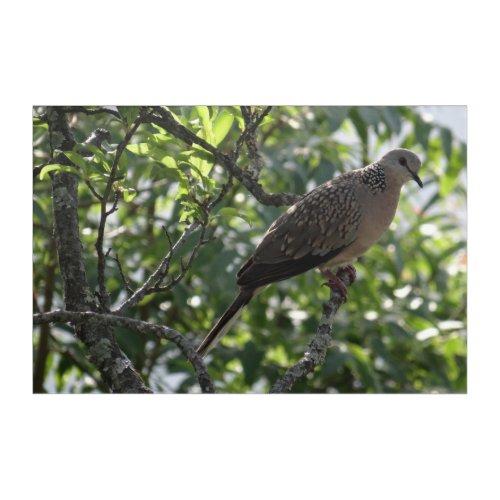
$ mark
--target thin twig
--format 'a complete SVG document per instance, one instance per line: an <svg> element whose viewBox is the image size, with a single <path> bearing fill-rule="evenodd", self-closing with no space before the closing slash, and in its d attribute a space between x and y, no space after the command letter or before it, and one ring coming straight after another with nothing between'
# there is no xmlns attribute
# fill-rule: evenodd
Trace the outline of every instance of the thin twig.
<svg viewBox="0 0 500 500"><path fill-rule="evenodd" d="M167 226L162 225L162 227L167 238L169 245L169 253L171 253L172 252L173 244L172 240L168 232L168 229L165 227Z"/></svg>
<svg viewBox="0 0 500 500"><path fill-rule="evenodd" d="M102 201L102 196L97 192L88 179L84 181L91 192L97 200Z"/></svg>
<svg viewBox="0 0 500 500"><path fill-rule="evenodd" d="M133 293L133 290L130 285L129 281L124 274L121 263L120 261L117 253L115 253L115 257L111 256L111 259L115 261L119 270L120 275L123 283L130 297Z"/></svg>
<svg viewBox="0 0 500 500"><path fill-rule="evenodd" d="M96 243L95 246L98 258L97 267L97 278L99 291L100 303L103 310L108 311L110 306L109 294L106 288L105 281L105 259L103 249L104 233L107 219L117 208L119 194L115 192L113 205L111 209L107 211L107 205L113 185L116 180L116 174L120 158L126 147L140 125L145 121L148 111L146 107L142 107L138 116L127 132L124 138L117 147L114 160L109 175L108 179L101 201L101 212Z"/></svg>
<svg viewBox="0 0 500 500"><path fill-rule="evenodd" d="M213 238L209 238L205 239L206 229L206 225L201 225L201 230L200 235L198 241L192 250L187 262L185 264L181 258L180 264L181 266L181 272L166 285L164 286L159 286L159 282L162 280L159 280L155 286L148 290L146 294L161 292L165 292L170 290L180 282L184 277L187 272L191 267L201 247L213 240Z"/></svg>
<svg viewBox="0 0 500 500"><path fill-rule="evenodd" d="M155 335L156 337L170 341L176 344L194 368L200 386L203 393L211 393L215 392L213 384L205 366L202 360L195 350L191 343L180 333L174 329L166 326L153 324L146 322L112 314L103 314L91 312L84 312L62 311L57 310L46 313L39 313L33 315L34 324L39 324L57 322L70 322L74 324L83 323L92 320L108 327L119 327L128 328L139 332L144 335Z"/></svg>
<svg viewBox="0 0 500 500"><path fill-rule="evenodd" d="M118 314L122 314L130 308L134 306L147 295L154 286L165 276L172 257L177 250L183 246L190 234L194 232L199 227L200 223L199 221L193 221L184 231L181 236L174 245L173 244L157 268L147 279L141 287L134 292L132 296L122 303L120 307L114 312Z"/></svg>
<svg viewBox="0 0 500 500"><path fill-rule="evenodd" d="M272 106L268 106L260 115L255 112L253 117L250 111L250 108L245 106L241 106L242 115L243 115L245 123L245 129L237 140L235 148L233 152L233 159L235 163L240 155L243 143L249 141L252 153L256 153L255 139L254 134L264 118L269 114L272 109Z"/></svg>
<svg viewBox="0 0 500 500"><path fill-rule="evenodd" d="M247 154L250 161L247 169L246 170L246 174L256 182L258 182L264 163L258 149L256 134L257 128L265 117L268 115L272 108L270 105L263 112L259 114L258 110L251 114L243 135L245 143L247 147Z"/></svg>

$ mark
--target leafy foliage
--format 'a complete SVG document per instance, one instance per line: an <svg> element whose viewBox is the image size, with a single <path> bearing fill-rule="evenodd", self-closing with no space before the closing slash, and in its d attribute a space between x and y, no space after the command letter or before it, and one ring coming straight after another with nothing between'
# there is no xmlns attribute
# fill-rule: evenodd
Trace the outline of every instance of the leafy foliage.
<svg viewBox="0 0 500 500"><path fill-rule="evenodd" d="M395 146L410 148L423 159L424 191L406 185L394 226L357 264L358 277L334 323L334 343L323 366L293 388L294 392L466 392L466 285L465 188L466 145L453 136L450 130L422 117L418 109L406 107L280 107L274 108L258 128L258 145L264 166L259 179L266 191L304 193L335 175L368 163ZM207 151L197 145L189 146L154 124L142 124L120 158L117 179L113 186L119 209L107 219L104 248L112 250L106 262L106 284L114 307L128 297L122 274L132 289L138 288L153 271L190 222L205 218L203 207L221 193L225 195L209 214L208 226L214 238L200 248L184 276L168 292L149 294L129 313L132 317L173 327L197 344L234 297L236 273L269 225L284 210L259 204L238 182L227 186L228 176ZM209 358L209 368L219 392L263 392L304 353L321 314L321 304L329 295L318 273L311 272L269 287L250 303L242 317ZM140 110L134 106L113 108L116 114L71 114L72 131L81 144L97 126L111 131L111 141L101 149L92 146L65 152L65 157L78 167L80 229L89 280L97 290L95 245L101 205L89 186L102 195L118 146ZM48 164L34 183L34 307L44 311L63 307L62 283L57 271L50 280L57 258L53 241L50 176L73 166ZM199 389L190 367L174 345L118 328L115 333L123 350L153 390L163 392L193 392ZM51 327L48 339L49 353L44 362L43 389L50 392L90 392L106 390L68 325ZM176 121L229 155L244 128L244 118L238 106L169 107ZM34 165L49 163L54 149L42 108L34 109ZM195 232L171 261L167 282L181 273L199 238ZM41 332L34 331L34 356L39 357ZM248 159L243 153L238 164L243 169L248 168Z"/></svg>

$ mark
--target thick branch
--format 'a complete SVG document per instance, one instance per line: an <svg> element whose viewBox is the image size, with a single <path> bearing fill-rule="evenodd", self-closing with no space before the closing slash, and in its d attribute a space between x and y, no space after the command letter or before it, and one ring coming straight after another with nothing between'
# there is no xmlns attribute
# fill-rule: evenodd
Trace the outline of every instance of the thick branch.
<svg viewBox="0 0 500 500"><path fill-rule="evenodd" d="M67 310L85 311L96 310L96 305L86 275L82 246L79 235L78 206L78 177L71 173L59 173L52 176L52 191L55 235L59 264L63 285L65 306ZM100 372L104 381L113 392L152 392L145 385L125 355L121 351L113 335L112 329L95 321L91 320L75 329L76 334L84 343L89 351L90 359ZM66 148L71 149L76 144L63 114L57 107L48 111L48 118L52 128L63 135Z"/></svg>
<svg viewBox="0 0 500 500"><path fill-rule="evenodd" d="M192 345L184 336L174 329L165 326L152 324L142 321L110 314L103 314L88 312L52 311L53 312L34 314L34 324L41 324L55 322L70 322L76 324L87 324L91 322L99 324L108 328L113 327L122 327L131 329L145 335L155 335L157 338L169 340L177 345L184 355L192 365L196 373L202 392L207 393L215 393L213 384L205 366Z"/></svg>
<svg viewBox="0 0 500 500"><path fill-rule="evenodd" d="M282 393L290 391L294 384L301 378L312 372L316 366L322 365L325 360L327 351L332 339L332 327L334 318L339 308L343 304L343 299L340 293L337 289L332 289L329 300L323 306L323 312L315 336L309 345L309 348L300 361L288 369L284 376L276 381L269 393ZM347 270L340 270L337 275L345 284L348 288L352 283L352 277Z"/></svg>

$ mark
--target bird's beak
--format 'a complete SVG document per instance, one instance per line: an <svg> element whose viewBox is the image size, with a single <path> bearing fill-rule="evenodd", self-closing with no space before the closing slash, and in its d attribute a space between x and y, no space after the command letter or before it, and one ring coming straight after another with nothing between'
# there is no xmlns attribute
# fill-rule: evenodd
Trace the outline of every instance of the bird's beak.
<svg viewBox="0 0 500 500"><path fill-rule="evenodd" d="M412 177L415 181L420 187L421 188L423 188L423 183L419 176L415 173L409 169L407 170L409 170Z"/></svg>

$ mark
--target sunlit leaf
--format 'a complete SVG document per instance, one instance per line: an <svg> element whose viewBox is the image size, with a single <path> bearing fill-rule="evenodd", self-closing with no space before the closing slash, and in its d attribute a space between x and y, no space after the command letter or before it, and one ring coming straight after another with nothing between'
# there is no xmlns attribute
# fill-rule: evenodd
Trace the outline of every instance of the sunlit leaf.
<svg viewBox="0 0 500 500"><path fill-rule="evenodd" d="M224 207L219 210L217 214L223 217L228 224L232 219L236 217L241 219L248 223L252 227L252 220L247 215L243 213L239 210L233 207Z"/></svg>
<svg viewBox="0 0 500 500"><path fill-rule="evenodd" d="M169 155L165 156L161 159L161 163L163 163L168 168L176 170L178 168L175 159L171 156L167 156Z"/></svg>
<svg viewBox="0 0 500 500"><path fill-rule="evenodd" d="M123 188L123 192L124 200L125 202L129 202L133 200L137 195L137 191L133 188Z"/></svg>
<svg viewBox="0 0 500 500"><path fill-rule="evenodd" d="M127 125L131 125L135 120L138 116L140 107L138 106L117 106L117 108L121 116Z"/></svg>
<svg viewBox="0 0 500 500"><path fill-rule="evenodd" d="M50 165L44 166L40 172L39 176L40 180L44 180L48 175L49 172L59 170L64 167L62 166L64 165L56 164L52 164Z"/></svg>
<svg viewBox="0 0 500 500"><path fill-rule="evenodd" d="M231 128L234 120L234 115L224 109L217 117L214 122L213 127L214 141L214 145L219 145L226 136Z"/></svg>
<svg viewBox="0 0 500 500"><path fill-rule="evenodd" d="M63 153L65 154L65 156L73 163L83 170L86 173L88 170L88 164L86 160L80 154L75 151L69 152L71 151L67 151Z"/></svg>
<svg viewBox="0 0 500 500"><path fill-rule="evenodd" d="M453 190L455 185L462 170L463 163L462 163L460 151L454 147L452 153L447 165L444 176L443 175L440 184L440 193L442 197L446 196Z"/></svg>

